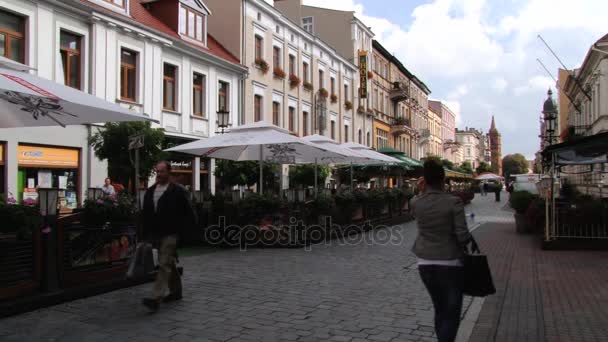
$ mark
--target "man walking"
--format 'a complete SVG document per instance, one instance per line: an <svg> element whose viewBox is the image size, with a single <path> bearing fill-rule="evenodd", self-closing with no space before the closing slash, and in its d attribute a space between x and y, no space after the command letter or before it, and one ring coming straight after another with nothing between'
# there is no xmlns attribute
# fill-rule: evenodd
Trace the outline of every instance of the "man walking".
<svg viewBox="0 0 608 342"><path fill-rule="evenodd" d="M182 288L180 276L176 266L178 237L180 229L188 228L194 223L194 213L186 192L184 188L170 181L171 164L166 161L161 161L156 164L156 183L146 191L143 204L144 226L144 235L146 239L153 242L158 249L159 269L153 289L153 297L143 299L143 304L152 311L158 310L161 302L180 300L182 296ZM163 297L167 286L169 290L169 295Z"/></svg>

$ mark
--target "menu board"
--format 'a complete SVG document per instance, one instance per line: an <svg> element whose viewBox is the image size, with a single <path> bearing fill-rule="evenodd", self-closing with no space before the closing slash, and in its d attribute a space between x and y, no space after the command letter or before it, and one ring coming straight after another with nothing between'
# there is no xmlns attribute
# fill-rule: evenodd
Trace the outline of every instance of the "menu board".
<svg viewBox="0 0 608 342"><path fill-rule="evenodd" d="M75 191L67 191L65 192L66 208L72 209L76 209L77 207L77 195Z"/></svg>

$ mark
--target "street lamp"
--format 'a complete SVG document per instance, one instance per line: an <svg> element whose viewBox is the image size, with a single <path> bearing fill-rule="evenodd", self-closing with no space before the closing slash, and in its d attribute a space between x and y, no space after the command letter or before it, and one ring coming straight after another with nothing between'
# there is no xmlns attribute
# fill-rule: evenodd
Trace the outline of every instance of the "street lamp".
<svg viewBox="0 0 608 342"><path fill-rule="evenodd" d="M46 217L49 216L57 216L58 206L58 197L59 189L53 188L39 188L38 191L40 212L42 216Z"/></svg>
<svg viewBox="0 0 608 342"><path fill-rule="evenodd" d="M222 107L218 112L217 110L217 128L221 130L220 131L216 131L217 134L224 134L229 126L230 112L226 110L226 109Z"/></svg>
<svg viewBox="0 0 608 342"><path fill-rule="evenodd" d="M103 190L100 188L89 188L87 191L87 199L90 200L96 200L102 197L103 197Z"/></svg>

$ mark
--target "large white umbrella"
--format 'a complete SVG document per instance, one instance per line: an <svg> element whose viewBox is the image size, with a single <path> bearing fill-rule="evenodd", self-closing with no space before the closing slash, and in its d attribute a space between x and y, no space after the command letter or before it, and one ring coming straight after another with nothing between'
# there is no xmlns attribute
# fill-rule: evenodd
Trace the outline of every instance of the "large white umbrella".
<svg viewBox="0 0 608 342"><path fill-rule="evenodd" d="M8 58L1 56L0 57L0 68L10 69L12 70L25 72L31 70L35 70L35 68L29 66L12 60Z"/></svg>
<svg viewBox="0 0 608 342"><path fill-rule="evenodd" d="M147 117L134 112L115 104L86 93L28 73L9 69L0 61L0 76L0 128L10 128L40 126L60 126L109 122L132 121L154 121Z"/></svg>
<svg viewBox="0 0 608 342"><path fill-rule="evenodd" d="M493 173L488 172L480 174L476 178L475 176L475 180L501 180L504 178L500 176Z"/></svg>
<svg viewBox="0 0 608 342"><path fill-rule="evenodd" d="M345 143L340 146L342 146L350 149L370 159L376 160L375 163L384 163L386 164L401 163L401 161L397 159L384 154L378 152L374 150L367 146L352 142L348 143Z"/></svg>
<svg viewBox="0 0 608 342"><path fill-rule="evenodd" d="M280 164L312 163L316 160L322 160L339 159L345 157L339 153L334 152L303 139L290 134L288 130L263 122L244 125L233 128L227 133L196 141L168 149L167 151L181 152L204 157L240 161L260 161L260 192L262 192L262 165L264 161Z"/></svg>
<svg viewBox="0 0 608 342"><path fill-rule="evenodd" d="M360 164L377 163L382 161L377 159L373 159L369 156L366 156L353 149L346 147L327 137L316 134L302 138L308 141L334 152L341 154L343 157L335 159L328 159L320 160L315 163L326 164L350 164L351 166L350 178L352 191L353 177L352 167L353 163ZM317 188L317 170L315 164L315 192Z"/></svg>

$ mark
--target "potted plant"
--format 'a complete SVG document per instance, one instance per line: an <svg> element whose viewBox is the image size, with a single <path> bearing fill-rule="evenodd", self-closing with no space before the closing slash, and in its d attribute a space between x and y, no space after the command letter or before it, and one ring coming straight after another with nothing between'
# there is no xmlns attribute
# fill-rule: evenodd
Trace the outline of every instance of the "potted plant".
<svg viewBox="0 0 608 342"><path fill-rule="evenodd" d="M331 94L330 99L332 104L338 103L337 102L338 98L336 94Z"/></svg>
<svg viewBox="0 0 608 342"><path fill-rule="evenodd" d="M269 67L268 63L264 60L260 58L259 58L255 60L255 65L260 68L261 71L265 74L269 71Z"/></svg>
<svg viewBox="0 0 608 342"><path fill-rule="evenodd" d="M526 233L529 231L528 227L526 223L526 219L525 215L526 211L534 199L535 199L535 195L527 191L516 191L511 194L509 199L509 203L512 209L514 209L515 213L514 215L516 223L516 229L518 233Z"/></svg>
<svg viewBox="0 0 608 342"><path fill-rule="evenodd" d="M278 78L283 79L286 77L286 73L279 67L275 67L273 71L274 76Z"/></svg>
<svg viewBox="0 0 608 342"><path fill-rule="evenodd" d="M135 201L127 194L121 193L121 194L109 196L105 196L95 200L86 200L83 207L81 219L82 223L88 226L102 226L109 222L112 226L131 225L135 220L136 208Z"/></svg>
<svg viewBox="0 0 608 342"><path fill-rule="evenodd" d="M310 91L314 90L313 89L313 87L312 83L308 82L304 82L303 86L305 90Z"/></svg>
<svg viewBox="0 0 608 342"><path fill-rule="evenodd" d="M324 88L320 88L319 91L319 95L323 98L327 98L328 96L328 91Z"/></svg>
<svg viewBox="0 0 608 342"><path fill-rule="evenodd" d="M360 204L357 201L353 192L348 191L344 191L336 194L335 198L336 208L336 217L338 222L344 224L349 224L354 220L354 216L358 208L360 208Z"/></svg>
<svg viewBox="0 0 608 342"><path fill-rule="evenodd" d="M289 77L289 82L291 89L298 87L300 85L301 81L297 75L291 74Z"/></svg>
<svg viewBox="0 0 608 342"><path fill-rule="evenodd" d="M352 109L353 107L353 106L352 102L348 101L345 101L344 106L347 111Z"/></svg>
<svg viewBox="0 0 608 342"><path fill-rule="evenodd" d="M39 210L36 205L21 204L17 204L13 197L11 197L6 200L0 198L0 223L0 236L7 238L19 240L27 240L31 239L33 232L41 228L43 222Z"/></svg>

